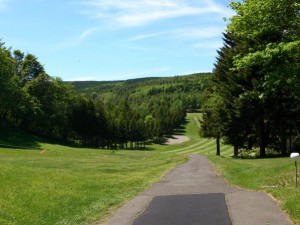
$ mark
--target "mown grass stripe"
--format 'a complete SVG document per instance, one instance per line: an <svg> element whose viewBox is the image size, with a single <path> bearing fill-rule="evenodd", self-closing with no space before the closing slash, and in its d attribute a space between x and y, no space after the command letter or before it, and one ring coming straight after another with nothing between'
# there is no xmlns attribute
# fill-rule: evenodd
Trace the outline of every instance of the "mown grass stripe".
<svg viewBox="0 0 300 225"><path fill-rule="evenodd" d="M212 140L208 139L208 142L203 145L201 145L196 148L193 148L199 150L203 149L203 150L208 147L210 147L214 145L214 141L213 143ZM187 149L189 150L179 151L181 152L176 152L176 154L177 154L185 153L190 152L194 149Z"/></svg>
<svg viewBox="0 0 300 225"><path fill-rule="evenodd" d="M221 148L221 150L225 151L232 148L232 146L228 145L222 145Z"/></svg>
<svg viewBox="0 0 300 225"><path fill-rule="evenodd" d="M201 126L199 120L200 119L195 117L193 118L198 128L202 127Z"/></svg>
<svg viewBox="0 0 300 225"><path fill-rule="evenodd" d="M233 151L233 147L231 146L226 146L226 148L222 149L221 148L221 152L226 153L232 152Z"/></svg>
<svg viewBox="0 0 300 225"><path fill-rule="evenodd" d="M194 148L199 146L205 142L209 141L207 140L209 139L200 139L202 140L192 145L182 148L171 150L166 151L163 153L172 153L188 149Z"/></svg>
<svg viewBox="0 0 300 225"><path fill-rule="evenodd" d="M215 154L216 150L216 147L215 142L210 142L212 143L209 143L205 146L201 146L200 148L188 150L177 153L178 154L196 153L203 154L208 154L213 151ZM225 155L229 156L231 154L229 154L232 150L232 146L225 145L227 146L224 147L222 144L221 146L221 155ZM225 148L227 151L224 151Z"/></svg>
<svg viewBox="0 0 300 225"><path fill-rule="evenodd" d="M205 154L215 150L215 147L210 147L212 148L200 149L201 150L197 149L189 151L188 151L177 153L175 154L185 154L194 153Z"/></svg>
<svg viewBox="0 0 300 225"><path fill-rule="evenodd" d="M206 146L210 144L211 143L209 139L204 139L206 140L202 142L197 144L198 145L191 146L190 148L180 149L173 152L171 153L182 151L184 151L197 148L204 146Z"/></svg>

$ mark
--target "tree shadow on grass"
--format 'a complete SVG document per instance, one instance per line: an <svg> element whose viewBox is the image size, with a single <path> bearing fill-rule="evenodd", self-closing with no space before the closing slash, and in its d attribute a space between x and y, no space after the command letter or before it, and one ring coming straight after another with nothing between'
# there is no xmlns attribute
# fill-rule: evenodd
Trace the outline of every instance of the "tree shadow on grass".
<svg viewBox="0 0 300 225"><path fill-rule="evenodd" d="M39 138L35 136L25 133L17 129L11 129L1 128L0 133L0 148L22 149L27 150L36 150L41 148L40 144L39 143Z"/></svg>
<svg viewBox="0 0 300 225"><path fill-rule="evenodd" d="M186 133L186 125L188 122L186 118L185 119L179 127L174 130L173 135L185 135Z"/></svg>

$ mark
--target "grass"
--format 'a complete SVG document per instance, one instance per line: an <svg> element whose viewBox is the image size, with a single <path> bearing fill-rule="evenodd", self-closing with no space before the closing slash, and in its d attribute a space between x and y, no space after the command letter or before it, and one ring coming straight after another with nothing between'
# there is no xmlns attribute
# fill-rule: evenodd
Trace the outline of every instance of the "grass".
<svg viewBox="0 0 300 225"><path fill-rule="evenodd" d="M213 149L213 140L203 140L199 141L198 132L194 119L200 115L192 113L187 119L186 128L180 131L190 136L190 141L177 145L151 145L152 151L110 151L73 148L57 144L51 144L37 138L17 132L4 131L0 132L0 145L24 146L30 149L10 148L0 148L0 224L14 225L55 224L89 224L94 221L107 219L118 207L162 177L167 171L186 160L186 155L190 153L197 153L203 148L203 144ZM43 152L35 149L47 150Z"/></svg>
<svg viewBox="0 0 300 225"><path fill-rule="evenodd" d="M180 132L190 137L189 141L175 145L149 145L149 151L115 151L73 148L55 144L49 144L44 141L30 136L24 136L15 132L13 136L5 132L0 134L0 144L24 145L33 149L39 148L47 151L7 148L0 148L0 224L13 225L53 225L77 225L90 224L98 219L103 221L110 217L117 208L162 177L167 171L185 161L188 154L194 153L207 156L224 177L232 184L250 190L262 190L268 192L276 198L283 209L287 211L295 224L300 224L300 191L294 187L294 165L289 158L250 159L235 159L231 157L233 150L231 146L221 144L221 157L215 156L215 139L199 139L198 130L200 114L188 114L186 126Z"/></svg>
<svg viewBox="0 0 300 225"><path fill-rule="evenodd" d="M182 156L161 157L160 153L148 151L118 151L114 152L88 149L76 149L58 145L40 143L41 148L47 150L42 155L40 151L0 148L0 189L1 193L0 202L0 224L30 225L57 224L87 224L100 219L106 219L118 207L127 200L131 198L157 180L167 171L185 160Z"/></svg>

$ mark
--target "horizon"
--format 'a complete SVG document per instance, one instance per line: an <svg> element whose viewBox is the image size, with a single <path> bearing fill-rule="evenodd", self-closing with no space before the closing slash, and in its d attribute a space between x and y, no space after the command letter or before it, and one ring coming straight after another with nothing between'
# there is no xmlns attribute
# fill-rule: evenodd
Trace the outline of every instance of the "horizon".
<svg viewBox="0 0 300 225"><path fill-rule="evenodd" d="M178 75L162 76L158 76L140 77L132 78L120 80L62 80L65 82L119 82L132 80L147 79L153 79L168 78L172 78L185 76L200 75L212 74L214 72L200 72L196 73L188 74Z"/></svg>

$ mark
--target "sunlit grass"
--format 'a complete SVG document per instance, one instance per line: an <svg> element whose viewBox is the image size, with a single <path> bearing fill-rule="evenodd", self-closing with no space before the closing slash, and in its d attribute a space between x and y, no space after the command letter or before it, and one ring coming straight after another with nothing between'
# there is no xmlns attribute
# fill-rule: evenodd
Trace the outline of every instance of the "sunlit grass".
<svg viewBox="0 0 300 225"><path fill-rule="evenodd" d="M1 193L0 202L0 224L32 224L88 224L93 221L106 218L119 206L126 200L131 198L157 180L168 170L184 160L184 158L179 156L162 157L159 153L148 151L109 151L86 149L75 149L58 145L45 144L41 143L41 147L47 151L42 154L37 150L0 149L0 189Z"/></svg>
<svg viewBox="0 0 300 225"><path fill-rule="evenodd" d="M74 148L38 141L34 138L26 137L26 144L46 151L0 148L0 224L11 225L50 225L54 224L61 225L91 224L93 221L104 220L111 216L116 209L158 180L168 171L186 160L186 156L193 153L207 156L224 177L233 185L248 189L265 191L273 195L278 201L283 209L287 211L296 224L300 224L300 189L294 187L294 165L290 159L286 158L261 159L249 160L231 158L233 151L232 146L221 144L221 157L215 156L216 150L214 139L199 139L198 124L199 114L188 114L186 127L184 131L185 135L189 136L190 140L181 144L171 145L149 145L149 151L117 151ZM7 142L19 145L20 137L16 137Z"/></svg>

